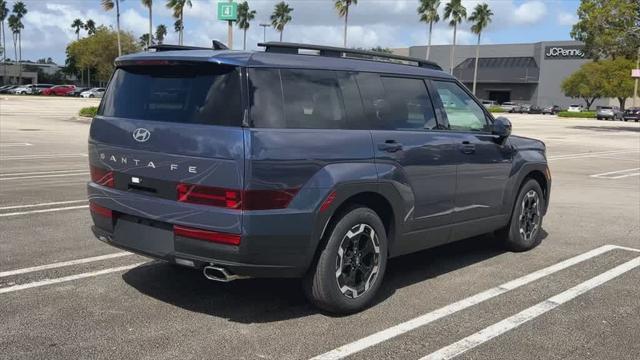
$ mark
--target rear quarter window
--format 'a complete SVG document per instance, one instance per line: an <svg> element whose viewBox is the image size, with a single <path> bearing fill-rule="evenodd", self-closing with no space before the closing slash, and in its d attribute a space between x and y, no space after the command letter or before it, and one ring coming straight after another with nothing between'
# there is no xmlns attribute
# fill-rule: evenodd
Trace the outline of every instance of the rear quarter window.
<svg viewBox="0 0 640 360"><path fill-rule="evenodd" d="M127 66L116 69L105 94L99 113L104 116L170 122L235 126L240 126L242 119L242 109L240 75L237 67L213 64L175 64L169 65Z"/></svg>

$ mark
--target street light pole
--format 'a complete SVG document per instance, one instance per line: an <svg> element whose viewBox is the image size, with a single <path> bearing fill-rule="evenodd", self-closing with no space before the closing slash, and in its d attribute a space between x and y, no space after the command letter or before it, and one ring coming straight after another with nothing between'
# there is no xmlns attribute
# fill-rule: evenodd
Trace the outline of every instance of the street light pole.
<svg viewBox="0 0 640 360"><path fill-rule="evenodd" d="M228 44L227 44L229 49L233 49L233 23L232 21L228 21ZM229 3L232 3L233 1L234 0L229 0Z"/></svg>
<svg viewBox="0 0 640 360"><path fill-rule="evenodd" d="M635 81L633 97L633 106L634 108L637 106L636 104L638 96L638 86L639 78L637 77L636 76ZM636 65L636 69L639 69L640 67L640 46L638 49Z"/></svg>
<svg viewBox="0 0 640 360"><path fill-rule="evenodd" d="M263 42L266 42L266 28L271 26L269 25L271 24L265 23L260 23L259 26L263 27Z"/></svg>

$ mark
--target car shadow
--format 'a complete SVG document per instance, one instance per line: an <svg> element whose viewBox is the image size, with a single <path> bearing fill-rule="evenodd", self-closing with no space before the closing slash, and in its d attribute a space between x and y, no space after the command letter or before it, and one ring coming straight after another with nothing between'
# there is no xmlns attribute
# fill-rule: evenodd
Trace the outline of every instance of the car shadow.
<svg viewBox="0 0 640 360"><path fill-rule="evenodd" d="M571 128L579 130L588 130L604 132L612 132L623 131L636 132L640 132L640 127L615 126L572 126Z"/></svg>
<svg viewBox="0 0 640 360"><path fill-rule="evenodd" d="M306 301L299 279L252 279L240 280L228 283L221 283L208 280L199 272L162 262L153 262L131 269L122 275L123 280L129 285L146 295L163 302L168 303L186 310L223 318L240 323L267 323L303 317L322 312ZM393 295L397 290L489 259L505 252L499 240L492 235L484 235L395 258L389 260L383 285L374 301L374 306ZM546 237L546 232L542 231L541 236Z"/></svg>

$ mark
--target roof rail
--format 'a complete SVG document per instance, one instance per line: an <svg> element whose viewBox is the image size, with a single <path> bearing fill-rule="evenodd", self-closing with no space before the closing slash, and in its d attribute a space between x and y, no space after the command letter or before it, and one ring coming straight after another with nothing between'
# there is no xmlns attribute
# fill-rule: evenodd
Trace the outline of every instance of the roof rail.
<svg viewBox="0 0 640 360"><path fill-rule="evenodd" d="M205 47L187 46L182 45L162 44L153 45L149 46L149 49L153 49L157 52L168 51L191 50L226 50L229 48L222 43L216 40L212 40L212 47L210 48Z"/></svg>
<svg viewBox="0 0 640 360"><path fill-rule="evenodd" d="M317 51L319 56L335 57L377 61L401 63L438 70L443 69L435 62L417 58L365 50L306 44L282 42L267 42L265 43L258 43L258 46L265 47L265 51L269 52L291 54L300 54L300 50L306 50Z"/></svg>

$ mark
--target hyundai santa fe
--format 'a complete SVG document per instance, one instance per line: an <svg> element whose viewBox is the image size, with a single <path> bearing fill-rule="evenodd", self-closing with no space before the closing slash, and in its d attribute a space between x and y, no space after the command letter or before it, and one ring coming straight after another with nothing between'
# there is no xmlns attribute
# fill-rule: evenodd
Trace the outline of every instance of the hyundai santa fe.
<svg viewBox="0 0 640 360"><path fill-rule="evenodd" d="M513 135L507 118L494 118L464 86L434 63L419 59L347 49L287 43L265 43L266 51L249 52L158 46L155 51L118 57L116 68L90 128L89 153L91 180L87 187L94 232L99 240L129 251L202 271L208 279L224 282L249 277L298 277L310 301L326 311L343 314L358 311L369 305L381 286L389 258L494 231L512 251L525 251L539 245L542 221L547 209L551 180L543 142Z"/></svg>

